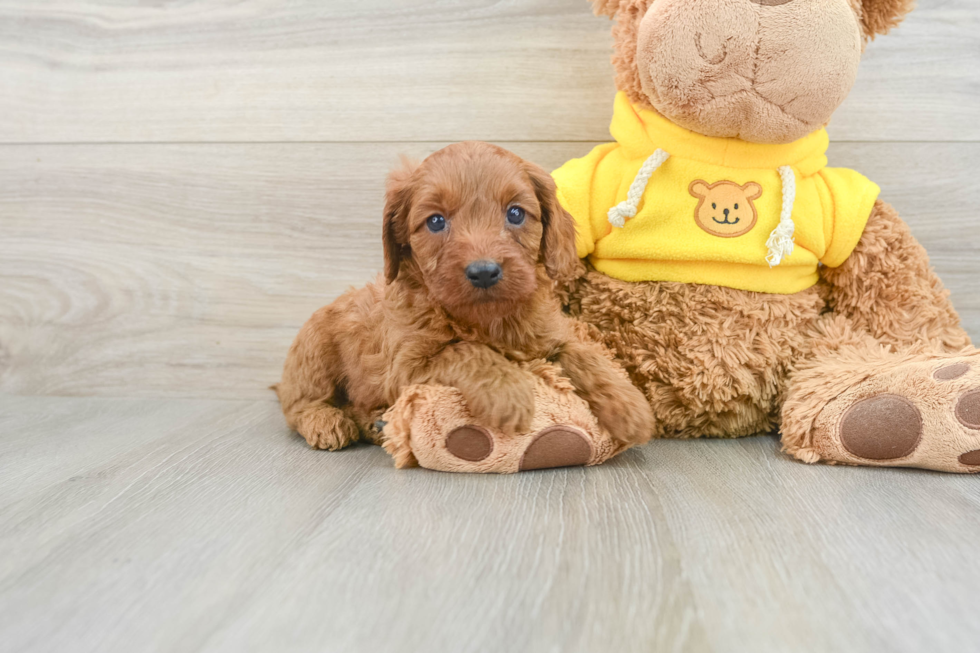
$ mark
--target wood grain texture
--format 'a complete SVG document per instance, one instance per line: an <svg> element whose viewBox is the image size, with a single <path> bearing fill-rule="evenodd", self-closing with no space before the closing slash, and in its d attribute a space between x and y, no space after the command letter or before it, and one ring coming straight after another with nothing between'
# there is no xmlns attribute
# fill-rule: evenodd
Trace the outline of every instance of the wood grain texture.
<svg viewBox="0 0 980 653"><path fill-rule="evenodd" d="M422 157L443 144L392 144L45 146L0 146L0 231L4 234L0 279L0 391L17 394L135 396L270 397L267 386L277 381L289 342L310 314L348 288L372 280L381 268L380 221L384 172L404 153ZM974 339L980 337L980 296L977 291L980 237L965 197L980 195L980 181L971 171L980 165L979 144L834 144L830 155L834 164L855 167L883 185L883 196L896 206L931 253ZM592 144L503 144L551 168L588 151Z"/></svg>
<svg viewBox="0 0 980 653"><path fill-rule="evenodd" d="M613 97L610 22L593 16L586 0L362 0L342 2L299 0L283 3L270 0L120 3L108 0L2 0L0 12L0 142L438 141L442 140L587 141L604 139ZM980 17L975 0L924 1L897 32L870 45L855 89L832 123L832 137L850 141L980 141Z"/></svg>
<svg viewBox="0 0 980 653"><path fill-rule="evenodd" d="M725 441L657 441L598 468L540 471L505 478L396 470L380 448L360 447L338 453L315 452L287 432L275 404L261 402L0 397L0 631L0 652L228 651L465 652L488 651L874 651L971 650L980 636L974 608L980 598L980 567L974 563L980 528L980 488L975 479L904 470L808 467L778 455L773 437Z"/></svg>

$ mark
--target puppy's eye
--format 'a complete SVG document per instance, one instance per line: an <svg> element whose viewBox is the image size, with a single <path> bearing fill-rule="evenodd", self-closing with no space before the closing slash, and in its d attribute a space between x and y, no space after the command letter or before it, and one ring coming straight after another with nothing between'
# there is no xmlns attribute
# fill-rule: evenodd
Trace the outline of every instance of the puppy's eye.
<svg viewBox="0 0 980 653"><path fill-rule="evenodd" d="M739 206L737 203L734 205L734 209L737 210L738 210Z"/></svg>
<svg viewBox="0 0 980 653"><path fill-rule="evenodd" d="M716 209L717 208L716 203L713 203L712 206L713 209Z"/></svg>
<svg viewBox="0 0 980 653"><path fill-rule="evenodd" d="M514 226L519 226L525 223L526 215L524 210L516 205L507 209L507 219L508 223Z"/></svg>
<svg viewBox="0 0 980 653"><path fill-rule="evenodd" d="M426 222L427 227L431 233L437 233L446 229L446 220L444 216L437 214L429 217Z"/></svg>

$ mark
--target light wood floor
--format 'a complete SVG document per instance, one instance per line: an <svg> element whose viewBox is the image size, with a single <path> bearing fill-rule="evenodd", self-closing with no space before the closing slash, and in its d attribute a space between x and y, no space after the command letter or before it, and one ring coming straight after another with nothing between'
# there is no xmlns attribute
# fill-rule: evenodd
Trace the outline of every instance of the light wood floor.
<svg viewBox="0 0 980 653"><path fill-rule="evenodd" d="M980 639L976 610L979 591L980 491L975 477L802 465L779 456L775 438L766 436L735 441L658 441L594 469L571 469L497 477L394 470L381 448L363 446L335 454L316 454L287 432L274 403L249 401L6 397L0 401L4 473L0 479L0 651L674 651L971 651Z"/></svg>
<svg viewBox="0 0 980 653"><path fill-rule="evenodd" d="M313 310L380 271L382 179L401 153L421 157L449 142L470 138L494 141L551 168L605 140L613 95L608 21L592 16L585 0L201 0L186 2L83 0L0 0L0 652L265 651L970 651L980 643L980 479L922 472L804 466L784 458L772 436L733 441L656 442L599 467L481 478L394 469L382 450L365 446L335 454L313 452L288 433L270 392L294 333ZM876 181L926 245L972 336L980 339L980 235L974 210L980 182L980 7L975 0L929 0L894 34L869 45L856 88L831 125L831 165L857 168Z"/></svg>

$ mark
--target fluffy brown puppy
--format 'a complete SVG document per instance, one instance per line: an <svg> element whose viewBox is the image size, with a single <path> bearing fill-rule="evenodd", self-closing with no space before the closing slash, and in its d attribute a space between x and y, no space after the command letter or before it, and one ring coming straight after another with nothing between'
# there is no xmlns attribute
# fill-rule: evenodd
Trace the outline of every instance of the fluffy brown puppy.
<svg viewBox="0 0 980 653"><path fill-rule="evenodd" d="M288 424L316 448L337 450L365 436L377 441L374 423L408 385L431 383L455 387L463 394L471 414L483 424L511 434L527 430L534 413L534 377L515 362L546 358L559 364L605 428L624 444L647 441L653 432L653 415L645 399L604 354L600 346L577 337L572 320L562 313L553 282L573 277L578 266L573 219L557 202L555 183L544 170L499 147L477 141L452 145L431 155L419 166L406 165L389 176L384 222L385 279L347 293L314 314L303 327L290 349L278 393Z"/></svg>

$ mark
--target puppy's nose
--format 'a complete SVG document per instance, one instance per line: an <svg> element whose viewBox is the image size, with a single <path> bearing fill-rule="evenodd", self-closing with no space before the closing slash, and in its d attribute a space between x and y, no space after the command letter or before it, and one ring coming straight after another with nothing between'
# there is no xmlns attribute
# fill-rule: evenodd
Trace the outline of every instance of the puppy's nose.
<svg viewBox="0 0 980 653"><path fill-rule="evenodd" d="M502 270L500 265L494 261L482 260L469 264L465 270L467 278L474 287L485 289L495 285L502 279Z"/></svg>
<svg viewBox="0 0 980 653"><path fill-rule="evenodd" d="M730 210L726 208L723 212L726 217L729 215L730 211Z"/></svg>

